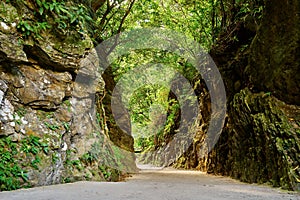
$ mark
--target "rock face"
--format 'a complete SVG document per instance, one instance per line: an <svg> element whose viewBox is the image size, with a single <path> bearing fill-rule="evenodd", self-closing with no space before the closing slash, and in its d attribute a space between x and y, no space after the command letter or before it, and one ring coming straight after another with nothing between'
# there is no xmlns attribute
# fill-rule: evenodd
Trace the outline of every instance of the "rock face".
<svg viewBox="0 0 300 200"><path fill-rule="evenodd" d="M5 94L8 88L4 81L1 80L0 85L1 83L0 94L0 98L1 102L0 109L1 107L0 115L2 120L1 121L1 125L0 134L6 136L7 136L14 133L14 131L13 126L15 125L14 120L13 114L14 112L14 108L9 101L5 98Z"/></svg>
<svg viewBox="0 0 300 200"><path fill-rule="evenodd" d="M295 190L300 190L300 170L299 166L300 140L299 74L300 74L299 60L300 38L299 16L300 0L284 1L266 1L262 18L252 25L247 20L237 21L224 33L220 35L220 39L211 51L211 55L216 63L223 77L227 94L227 117L224 129L215 148L208 154L204 152L205 156L200 157L200 150L207 131L208 120L200 120L199 128L201 128L188 151L173 165L180 168L195 168L217 174L227 175L246 182L255 183L268 183L274 186ZM206 105L201 110L200 117L209 114L202 111L210 107ZM209 99L199 101L205 103Z"/></svg>
<svg viewBox="0 0 300 200"><path fill-rule="evenodd" d="M250 41L245 48L243 42L220 40L218 45L213 49L212 54L223 76L228 91L228 119L217 146L209 157L209 172L231 176L246 182L268 183L288 189L300 190L299 180L300 174L299 166L300 136L299 78L299 41L300 37L299 32L299 0L291 1L267 1L261 23L256 34L249 37L246 41ZM231 42L231 49L222 48ZM232 33L239 35L241 30Z"/></svg>
<svg viewBox="0 0 300 200"><path fill-rule="evenodd" d="M46 70L42 69L37 65L33 65L32 67L28 67L28 65L20 65L15 69L18 75L13 75L8 79L9 76L5 74L5 75L1 77L2 79L12 83L13 87L12 92L16 98L20 101L21 104L28 105L33 108L45 109L49 110L53 109L57 109L57 106L61 104L64 98L70 97L71 93L71 85L72 77L70 73L66 72L54 72L50 70Z"/></svg>
<svg viewBox="0 0 300 200"><path fill-rule="evenodd" d="M292 1L276 1L276 7L274 2L267 2L265 10L264 19L261 24L257 35L252 43L251 50L251 56L249 60L249 68L245 70L251 81L258 90L270 92L279 99L291 104L300 105L300 76L299 78L300 70L300 26L299 22L300 18L299 14L300 2L296 0Z"/></svg>
<svg viewBox="0 0 300 200"><path fill-rule="evenodd" d="M300 109L294 105L289 105L263 92L257 93L251 93L247 87L239 93L235 95L233 100L230 104L229 116L229 120L218 146L217 151L212 153L212 157L215 157L215 162L209 167L212 171L228 175L246 182L256 182L261 183L270 182L272 185L299 190L298 178L300 173L298 168L300 147L299 131Z"/></svg>
<svg viewBox="0 0 300 200"><path fill-rule="evenodd" d="M83 38L82 33L75 30L67 30L65 35L54 32L46 31L39 37L32 36L24 39L17 28L24 11L28 12L28 5L20 4L17 10L13 5L1 2L2 10L0 15L3 20L0 25L0 145L0 165L5 167L0 173L0 190L10 190L25 186L32 186L53 184L81 180L119 180L123 171L127 172L136 170L133 156L131 152L123 151L110 141L106 123L104 106L102 100L104 96L105 84L99 71L100 63L91 40L87 35ZM34 20L34 15L26 14Z"/></svg>
<svg viewBox="0 0 300 200"><path fill-rule="evenodd" d="M107 119L108 119L106 123L107 125L107 131L111 133L110 134L109 136L112 142L119 147L130 152L134 152L134 148L133 147L134 141L132 136L131 135L131 123L129 113L123 105L122 101L119 97L114 103L111 103L112 99L112 93L116 85L116 84L112 75L112 70L109 66L104 73L103 76L104 79L106 84L106 89L107 93L103 100L105 113ZM113 115L112 106L114 106L113 108L118 110L114 113L119 113L117 117ZM119 124L116 123L116 119L117 120Z"/></svg>

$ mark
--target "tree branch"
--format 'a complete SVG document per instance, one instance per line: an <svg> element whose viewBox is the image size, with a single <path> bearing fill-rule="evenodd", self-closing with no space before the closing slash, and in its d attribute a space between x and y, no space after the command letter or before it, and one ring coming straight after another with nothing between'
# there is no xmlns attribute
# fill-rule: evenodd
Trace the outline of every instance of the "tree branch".
<svg viewBox="0 0 300 200"><path fill-rule="evenodd" d="M132 0L129 5L127 10L126 10L125 14L122 18L119 26L117 32L118 36L117 34L115 41L113 45L110 49L107 54L108 55L114 50L118 43L119 39L119 33L121 33L122 27L125 21L125 20L129 14L135 2L135 0Z"/></svg>

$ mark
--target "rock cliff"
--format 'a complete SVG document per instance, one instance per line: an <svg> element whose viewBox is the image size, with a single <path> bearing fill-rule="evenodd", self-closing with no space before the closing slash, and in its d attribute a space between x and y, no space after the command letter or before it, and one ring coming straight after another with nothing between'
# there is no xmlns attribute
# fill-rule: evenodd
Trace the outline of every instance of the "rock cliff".
<svg viewBox="0 0 300 200"><path fill-rule="evenodd" d="M234 34L248 36L247 40L237 41L221 40L216 48L212 50L212 55L217 63L227 85L228 95L228 120L217 146L210 156L211 160L209 171L231 176L246 182L268 183L274 186L278 186L288 189L300 190L300 185L299 181L300 173L299 165L300 139L299 75L300 71L299 65L300 61L299 57L300 39L299 14L300 4L299 0L292 1L265 1L265 6L261 21L256 21L257 31L252 31L246 21L241 22L240 27ZM224 48L230 44L231 49ZM249 41L245 45L242 41Z"/></svg>
<svg viewBox="0 0 300 200"><path fill-rule="evenodd" d="M210 53L219 69L223 77L227 95L227 115L224 129L214 150L208 154L201 151L204 139L206 136L209 119L204 117L210 114L204 109L209 107L208 98L199 98L201 108L199 130L195 137L193 144L189 149L173 166L180 168L195 168L217 174L227 175L246 182L268 183L275 186L287 189L300 190L300 170L299 166L300 138L299 76L300 72L299 63L300 36L299 17L300 4L299 0L291 1L266 1L263 15L261 19L254 19L247 15L243 20L237 19L224 31ZM202 97L207 93L202 89Z"/></svg>
<svg viewBox="0 0 300 200"><path fill-rule="evenodd" d="M118 180L122 177L122 173L135 170L134 156L129 151L124 151L109 140L109 133L107 129L107 118L102 101L105 92L105 84L100 73L100 61L95 50L94 45L86 30L67 27L63 29L55 28L47 29L47 26L55 26L57 22L49 14L47 21L41 22L37 12L37 5L29 1L23 1L19 4L13 3L5 3L1 0L0 5L0 121L1 128L0 133L0 190L8 190L26 186L33 186L53 184L81 180ZM38 28L45 22L45 28ZM131 148L129 143L127 149Z"/></svg>

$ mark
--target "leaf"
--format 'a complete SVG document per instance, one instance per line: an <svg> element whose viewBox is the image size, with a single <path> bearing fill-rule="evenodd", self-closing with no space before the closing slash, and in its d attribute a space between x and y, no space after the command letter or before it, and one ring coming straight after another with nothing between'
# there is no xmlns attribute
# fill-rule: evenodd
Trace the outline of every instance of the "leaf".
<svg viewBox="0 0 300 200"><path fill-rule="evenodd" d="M46 10L50 9L49 8L49 6L47 2L46 1L43 5Z"/></svg>
<svg viewBox="0 0 300 200"><path fill-rule="evenodd" d="M66 16L62 15L59 14L58 16L60 17L55 21L59 23L59 22L63 20L67 20L70 19Z"/></svg>
<svg viewBox="0 0 300 200"><path fill-rule="evenodd" d="M28 181L28 174L24 173L23 169L20 174L21 178L26 182Z"/></svg>
<svg viewBox="0 0 300 200"><path fill-rule="evenodd" d="M26 22L23 23L25 28L28 30L32 31L32 27ZM23 29L22 28L22 30L23 30Z"/></svg>
<svg viewBox="0 0 300 200"><path fill-rule="evenodd" d="M89 16L86 15L85 18L86 21L93 21L93 19Z"/></svg>
<svg viewBox="0 0 300 200"><path fill-rule="evenodd" d="M43 151L46 155L47 153L48 155L49 149L48 147L44 147L43 150Z"/></svg>
<svg viewBox="0 0 300 200"><path fill-rule="evenodd" d="M61 11L69 15L70 15L69 11L64 8L61 6L60 7L60 11Z"/></svg>
<svg viewBox="0 0 300 200"><path fill-rule="evenodd" d="M37 4L37 5L41 7L42 5L41 1L40 0L36 0Z"/></svg>
<svg viewBox="0 0 300 200"><path fill-rule="evenodd" d="M31 153L35 155L39 152L38 149L39 148L33 147L31 149Z"/></svg>
<svg viewBox="0 0 300 200"><path fill-rule="evenodd" d="M71 23L71 24L75 22L77 18L75 15L72 15L70 23Z"/></svg>
<svg viewBox="0 0 300 200"><path fill-rule="evenodd" d="M54 7L54 4L50 4L50 11L53 11Z"/></svg>
<svg viewBox="0 0 300 200"><path fill-rule="evenodd" d="M42 15L44 11L44 9L45 8L41 7L39 9L39 14Z"/></svg>
<svg viewBox="0 0 300 200"><path fill-rule="evenodd" d="M60 14L60 10L58 6L55 6L54 9L57 14Z"/></svg>
<svg viewBox="0 0 300 200"><path fill-rule="evenodd" d="M58 27L62 29L64 29L68 26L67 25L65 22L61 21L60 20L59 25Z"/></svg>
<svg viewBox="0 0 300 200"><path fill-rule="evenodd" d="M36 34L36 37L39 39L43 39L43 38L40 34Z"/></svg>

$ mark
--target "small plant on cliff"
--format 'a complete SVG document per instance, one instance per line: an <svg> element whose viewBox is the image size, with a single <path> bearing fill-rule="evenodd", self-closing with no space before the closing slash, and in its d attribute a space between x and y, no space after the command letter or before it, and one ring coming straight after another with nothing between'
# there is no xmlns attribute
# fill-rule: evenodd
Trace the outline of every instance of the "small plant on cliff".
<svg viewBox="0 0 300 200"><path fill-rule="evenodd" d="M41 142L39 137L33 136L32 135L21 141L22 145L20 149L20 150L26 154L26 158L27 157L33 156L33 159L31 159L30 164L30 166L37 170L38 170L38 165L40 162L40 158L38 155L38 153L43 151L46 154L48 154L49 150L48 145L45 143Z"/></svg>
<svg viewBox="0 0 300 200"><path fill-rule="evenodd" d="M59 126L55 124L51 124L47 122L44 122L45 126L51 130L54 131L60 128L59 127Z"/></svg>
<svg viewBox="0 0 300 200"><path fill-rule="evenodd" d="M83 154L81 158L80 159L84 164L89 165L90 165L97 161L98 159L97 155L91 152L89 152L84 154Z"/></svg>
<svg viewBox="0 0 300 200"><path fill-rule="evenodd" d="M20 188L20 184L22 179L26 182L27 181L27 177L26 172L22 169L20 165L15 158L18 153L17 146L14 142L13 143L9 137L7 137L3 139L0 139L0 190L12 190Z"/></svg>
<svg viewBox="0 0 300 200"><path fill-rule="evenodd" d="M41 33L52 28L56 27L64 33L66 29L75 30L79 30L87 24L86 22L91 22L92 18L89 15L87 8L81 4L77 5L73 5L70 3L67 4L65 1L58 1L54 0L50 1L42 0L36 0L32 2L34 6L32 12L33 10L34 19L29 20L26 16L18 23L17 28L21 34L23 38L27 38L31 36L38 38L42 38Z"/></svg>
<svg viewBox="0 0 300 200"><path fill-rule="evenodd" d="M38 163L40 162L40 158L38 157L38 153L42 151L45 153L48 153L48 145L40 141L40 138L35 136L29 136L24 139L19 143L13 142L10 137L0 138L0 191L7 190L13 190L21 188L21 186L29 187L27 171L28 167L31 167L38 170ZM25 159L19 160L25 152L26 158L34 157L31 159Z"/></svg>
<svg viewBox="0 0 300 200"><path fill-rule="evenodd" d="M46 30L52 27L46 22L32 22L34 21L21 20L18 25L17 27L20 32L21 32L24 37L29 37L27 36L33 35L37 37L41 38L40 34L41 32Z"/></svg>

